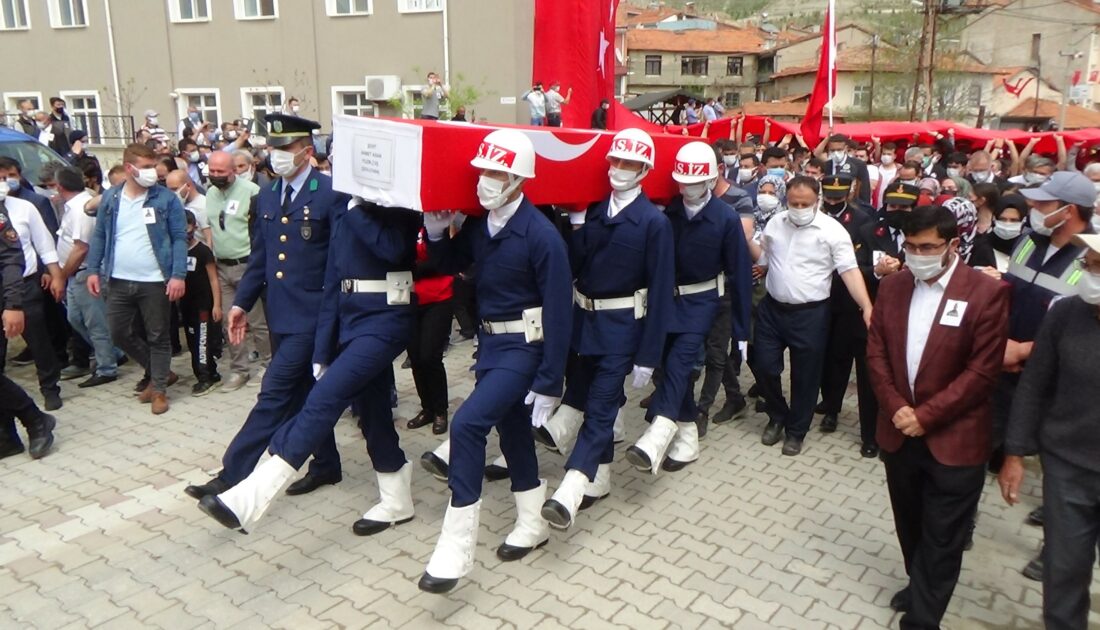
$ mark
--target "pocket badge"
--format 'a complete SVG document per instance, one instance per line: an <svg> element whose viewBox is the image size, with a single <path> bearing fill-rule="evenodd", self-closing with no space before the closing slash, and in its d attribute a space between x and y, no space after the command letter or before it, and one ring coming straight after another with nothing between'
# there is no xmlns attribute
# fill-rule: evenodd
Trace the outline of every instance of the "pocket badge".
<svg viewBox="0 0 1100 630"><path fill-rule="evenodd" d="M300 228L300 234L303 240L310 240L312 236L312 228L307 221Z"/></svg>

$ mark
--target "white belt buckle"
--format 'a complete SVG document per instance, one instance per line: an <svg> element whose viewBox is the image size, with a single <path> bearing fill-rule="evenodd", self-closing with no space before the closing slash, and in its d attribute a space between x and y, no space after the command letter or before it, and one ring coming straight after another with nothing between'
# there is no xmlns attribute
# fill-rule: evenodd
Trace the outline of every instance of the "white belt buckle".
<svg viewBox="0 0 1100 630"><path fill-rule="evenodd" d="M529 343L543 342L544 338L542 320L542 306L523 310L521 315L524 329L525 342Z"/></svg>
<svg viewBox="0 0 1100 630"><path fill-rule="evenodd" d="M386 292L388 305L407 305L411 303L411 296L413 280L411 271L404 271L400 272L390 272L386 274Z"/></svg>

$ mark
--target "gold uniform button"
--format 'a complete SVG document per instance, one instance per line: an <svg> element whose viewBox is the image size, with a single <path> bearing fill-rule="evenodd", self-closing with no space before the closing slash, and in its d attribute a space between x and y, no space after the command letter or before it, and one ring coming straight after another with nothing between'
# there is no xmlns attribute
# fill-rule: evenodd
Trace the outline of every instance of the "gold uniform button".
<svg viewBox="0 0 1100 630"><path fill-rule="evenodd" d="M280 223L287 224L289 221L288 217L283 216Z"/></svg>
<svg viewBox="0 0 1100 630"><path fill-rule="evenodd" d="M282 271L277 271L275 275L276 279L282 279L284 274L283 273Z"/></svg>
<svg viewBox="0 0 1100 630"><path fill-rule="evenodd" d="M280 238L280 242L287 242L287 235L283 234L285 235L280 235L279 240Z"/></svg>
<svg viewBox="0 0 1100 630"><path fill-rule="evenodd" d="M283 253L279 253L278 256L278 260L281 261L285 261L286 259L286 255Z"/></svg>

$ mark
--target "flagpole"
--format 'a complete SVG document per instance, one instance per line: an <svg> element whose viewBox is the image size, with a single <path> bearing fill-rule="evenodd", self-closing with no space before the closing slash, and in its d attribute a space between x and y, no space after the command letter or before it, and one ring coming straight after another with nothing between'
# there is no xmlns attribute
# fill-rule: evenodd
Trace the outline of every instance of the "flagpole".
<svg viewBox="0 0 1100 630"><path fill-rule="evenodd" d="M828 88L829 99L828 104L829 128L833 129L833 110L832 101L835 96L834 75L836 66L835 17L835 0L829 0L827 10L828 20L826 25L829 45L829 50L825 52L829 57Z"/></svg>

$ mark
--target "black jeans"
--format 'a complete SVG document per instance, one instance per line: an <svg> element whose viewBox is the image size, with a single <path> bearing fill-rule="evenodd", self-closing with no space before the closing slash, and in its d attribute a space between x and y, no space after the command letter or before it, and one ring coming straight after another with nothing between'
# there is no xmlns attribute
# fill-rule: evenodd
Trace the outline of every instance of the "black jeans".
<svg viewBox="0 0 1100 630"><path fill-rule="evenodd" d="M449 340L450 324L453 313L453 304L451 300L444 301L418 306L414 330L407 349L415 385L423 410L435 415L443 415L447 413L449 405L447 376L443 361L443 355Z"/></svg>
<svg viewBox="0 0 1100 630"><path fill-rule="evenodd" d="M727 294L721 298L719 310L705 342L705 369L697 407L701 412L709 414L711 408L715 401L720 386L724 387L727 404L733 401L744 401L738 380L742 359L736 346L731 349L731 323L732 315L731 296Z"/></svg>
<svg viewBox="0 0 1100 630"><path fill-rule="evenodd" d="M72 334L71 328L68 322L66 307L61 303L55 301L47 289L40 289L45 326L56 358L61 369L69 364L69 341ZM77 364L83 367L87 367L89 358L85 355L83 364Z"/></svg>
<svg viewBox="0 0 1100 630"><path fill-rule="evenodd" d="M1042 455L1044 525L1043 617L1046 628L1052 630L1085 630L1088 626L1092 574L1100 538L1100 473L1084 469L1054 456Z"/></svg>
<svg viewBox="0 0 1100 630"><path fill-rule="evenodd" d="M40 391L44 395L51 393L61 394L59 384L61 366L54 348L44 313L45 305L38 275L23 279L24 284L23 307L25 322L23 337L34 359ZM0 373L2 373L7 353L7 339L0 335Z"/></svg>
<svg viewBox="0 0 1100 630"><path fill-rule="evenodd" d="M199 382L216 382L221 380L217 368L217 358L221 356L222 344L222 323L213 321L209 310L199 310L180 308L187 344L190 351L192 371Z"/></svg>
<svg viewBox="0 0 1100 630"><path fill-rule="evenodd" d="M111 336L116 345L137 362L149 373L154 391L162 393L166 391L171 359L171 347L169 338L170 306L164 282L137 282L112 278L106 285L105 300ZM133 323L140 318L144 331L144 338L137 335Z"/></svg>
<svg viewBox="0 0 1100 630"><path fill-rule="evenodd" d="M453 286L453 303L454 317L458 324L462 336L470 338L476 335L478 326L478 313L476 301L476 288L473 282L460 275L455 275Z"/></svg>
<svg viewBox="0 0 1100 630"><path fill-rule="evenodd" d="M912 607L900 621L901 629L927 629L938 628L958 580L969 524L972 520L982 492L986 466L949 466L939 463L930 452L924 438L907 438L898 452L882 454L897 534L910 582L908 587L912 598Z"/></svg>
<svg viewBox="0 0 1100 630"><path fill-rule="evenodd" d="M0 443L22 444L15 427L14 418L19 418L24 427L41 417L42 412L22 388L6 376L0 374Z"/></svg>

